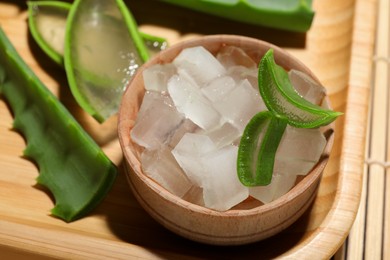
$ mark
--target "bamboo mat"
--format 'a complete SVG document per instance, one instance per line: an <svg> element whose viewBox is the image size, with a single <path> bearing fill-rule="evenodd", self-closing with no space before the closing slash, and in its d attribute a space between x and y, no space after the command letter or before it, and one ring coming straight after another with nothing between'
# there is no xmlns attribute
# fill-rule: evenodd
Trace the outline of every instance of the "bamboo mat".
<svg viewBox="0 0 390 260"><path fill-rule="evenodd" d="M363 176L363 183L361 200L359 210L355 222L347 239L343 246L334 257L336 259L346 259L350 260L361 259L390 259L390 149L390 41L390 0L378 0L378 10L375 51L372 60L372 79L370 109L367 131L366 158Z"/></svg>

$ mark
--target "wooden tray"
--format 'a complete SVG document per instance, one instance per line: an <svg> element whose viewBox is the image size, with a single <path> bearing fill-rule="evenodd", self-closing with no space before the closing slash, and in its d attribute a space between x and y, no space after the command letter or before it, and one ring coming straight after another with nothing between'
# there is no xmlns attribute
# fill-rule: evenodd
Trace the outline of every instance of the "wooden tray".
<svg viewBox="0 0 390 260"><path fill-rule="evenodd" d="M304 255L309 259L330 258L342 244L348 234L357 212L361 190L369 91L371 75L371 60L374 44L376 1L352 0L313 0L316 14L312 28L307 34L298 34L242 24L210 16L151 0L127 1L142 31L165 37L173 44L182 40L206 34L238 34L263 39L285 48L309 66L328 89L334 109L345 112L344 116L337 120L335 145L314 203L299 221L282 233L270 239L250 245L235 247L220 247L208 246L189 241L166 230L149 217L135 200L128 187L123 170L119 176L112 191L102 204L89 216L69 224L50 216L53 201L48 193L35 185L38 171L34 164L21 156L26 143L19 134L11 130L13 119L9 109L4 101L0 101L0 258L35 259L54 258L91 259L114 258L118 259L141 258L149 259L162 258L198 258L289 257L301 259ZM28 34L25 2L17 4L12 1L0 1L0 24L24 59L40 78L62 101L116 164L122 168L122 155L116 135L116 117L100 125L80 110L69 91L63 70L54 64L42 53Z"/></svg>
<svg viewBox="0 0 390 260"><path fill-rule="evenodd" d="M342 259L354 260L363 259L390 259L390 174L390 144L389 146L390 134L389 127L390 119L389 115L390 111L390 90L389 86L390 80L390 22L389 18L390 14L390 2L387 0L378 0L377 8L378 12L376 18L377 22L375 36L376 41L375 48L372 58L373 65L371 85L370 102L367 135L366 156L363 177L362 194L359 208L356 219L344 246L337 255Z"/></svg>

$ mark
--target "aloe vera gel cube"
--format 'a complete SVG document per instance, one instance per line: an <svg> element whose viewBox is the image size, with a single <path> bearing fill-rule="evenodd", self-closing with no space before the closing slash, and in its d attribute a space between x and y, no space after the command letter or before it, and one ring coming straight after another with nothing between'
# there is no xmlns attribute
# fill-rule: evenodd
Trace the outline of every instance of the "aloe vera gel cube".
<svg viewBox="0 0 390 260"><path fill-rule="evenodd" d="M242 185L238 180L235 168L237 157L237 146L227 145L219 150L208 136L198 134L186 133L172 152L177 161L191 180L203 189L203 196L204 206L222 211L228 209L236 205L247 198L249 193L248 188Z"/></svg>
<svg viewBox="0 0 390 260"><path fill-rule="evenodd" d="M170 64L160 64L153 66L146 69L143 72L144 85L146 90L153 91L166 92L167 90L167 83L170 77L173 76L176 71L176 67L174 65Z"/></svg>
<svg viewBox="0 0 390 260"><path fill-rule="evenodd" d="M232 144L239 140L239 139L241 135L240 131L234 126L230 123L226 122L221 127L208 131L200 130L196 132L202 134L203 134L208 136L213 142L217 147L224 147L224 146Z"/></svg>
<svg viewBox="0 0 390 260"><path fill-rule="evenodd" d="M217 60L227 69L229 69L233 67L240 66L250 69L257 69L257 65L245 52L245 51L240 48L233 46L223 46L216 56Z"/></svg>
<svg viewBox="0 0 390 260"><path fill-rule="evenodd" d="M242 132L248 122L257 112L261 111L266 110L266 108L260 97L259 93L252 87L248 80L243 80L231 91L214 104L217 110L223 117L227 122L229 122L239 129Z"/></svg>
<svg viewBox="0 0 390 260"><path fill-rule="evenodd" d="M210 81L220 76L221 75L225 74L225 69L215 57L203 47L199 46L199 47L188 48L183 50L175 59L172 63L180 70L184 70L192 77L195 82L201 86Z"/></svg>
<svg viewBox="0 0 390 260"><path fill-rule="evenodd" d="M170 135L181 123L184 118L183 114L179 113L172 105L170 98L161 94L151 93L146 93L145 98L147 98L146 102L140 110L140 115L137 119L137 122L131 132L132 139L140 145L148 149L157 149L164 143L167 141Z"/></svg>
<svg viewBox="0 0 390 260"><path fill-rule="evenodd" d="M229 209L243 201L248 197L249 191L247 187L243 186L237 177L236 168L238 146L228 145L221 149L217 149L213 152L206 154L202 157L200 162L205 172L208 173L203 180L203 198L206 207L212 208L220 211L224 211Z"/></svg>
<svg viewBox="0 0 390 260"><path fill-rule="evenodd" d="M225 67L226 71L226 75L228 75L237 83L243 80L248 80L257 92L258 90L257 64L241 49L237 47L233 46L223 46L216 56L219 62Z"/></svg>
<svg viewBox="0 0 390 260"><path fill-rule="evenodd" d="M326 95L326 91L324 87L315 82L314 80L304 73L296 70L292 70L288 73L292 84L299 94L307 100L312 103L317 105L321 105L322 101Z"/></svg>
<svg viewBox="0 0 390 260"><path fill-rule="evenodd" d="M201 131L201 128L194 123L189 119L184 119L181 123L171 134L168 141L166 143L167 146L172 149L177 145L186 133L193 133L199 131Z"/></svg>
<svg viewBox="0 0 390 260"><path fill-rule="evenodd" d="M183 169L186 173L190 180L194 182L198 186L202 187L204 178L207 178L207 172L204 171L199 163L200 158L205 154L215 150L215 146L211 139L208 136L191 133L186 133L177 145L172 151L172 153L179 164Z"/></svg>
<svg viewBox="0 0 390 260"><path fill-rule="evenodd" d="M188 192L192 185L185 174L182 169L177 163L169 149L163 146L162 149L152 150L146 150L142 153L141 157L141 161L144 173L151 178L155 180L162 186L173 194L177 195L178 197L182 197Z"/></svg>
<svg viewBox="0 0 390 260"><path fill-rule="evenodd" d="M221 99L227 94L235 88L236 84L236 83L233 78L232 78L228 76L223 76L215 79L201 89L203 95L207 97L210 101L215 102Z"/></svg>
<svg viewBox="0 0 390 260"><path fill-rule="evenodd" d="M296 181L296 175L286 174L282 174L278 172L273 172L272 180L270 184L266 186L262 186L250 187L249 192L252 197L264 203L268 203L273 201L285 194L293 187Z"/></svg>
<svg viewBox="0 0 390 260"><path fill-rule="evenodd" d="M288 125L277 150L274 171L284 173L288 173L291 175L306 175L314 166L318 162L323 151L326 145L326 139L319 129L311 129L295 128Z"/></svg>
<svg viewBox="0 0 390 260"><path fill-rule="evenodd" d="M181 76L175 75L169 80L168 85L168 91L173 100L173 101L179 112L183 113L186 117L190 119L200 127L203 129L211 129L220 126L220 115L215 109L210 101L202 95L201 90L189 80Z"/></svg>

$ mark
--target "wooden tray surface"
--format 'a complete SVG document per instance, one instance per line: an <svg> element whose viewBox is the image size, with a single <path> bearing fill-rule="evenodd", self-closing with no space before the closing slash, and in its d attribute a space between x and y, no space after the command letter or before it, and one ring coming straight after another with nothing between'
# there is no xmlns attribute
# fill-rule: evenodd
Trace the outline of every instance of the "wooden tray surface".
<svg viewBox="0 0 390 260"><path fill-rule="evenodd" d="M390 133L389 128L390 116L390 91L389 87L390 79L390 8L390 3L386 0L378 0L377 8L378 12L377 17L377 23L375 33L375 49L371 58L373 64L370 97L369 116L367 122L368 127L367 136L366 158L363 175L362 196L357 216L353 226L343 248L340 249L337 255L341 259L390 259L390 180L389 176L390 160Z"/></svg>
<svg viewBox="0 0 390 260"><path fill-rule="evenodd" d="M207 34L238 34L258 38L278 45L286 49L309 66L327 88L334 109L346 113L336 122L336 138L331 158L322 180L318 194L313 204L301 219L283 233L259 243L235 247L218 247L204 245L189 241L166 230L152 219L137 203L128 186L122 167L122 155L116 135L116 117L100 125L82 111L77 105L68 88L63 70L51 62L35 44L28 32L26 6L24 1L0 1L0 24L23 58L50 90L54 92L121 170L113 189L103 203L87 217L69 224L50 216L50 210L53 206L52 197L43 189L35 186L38 171L34 164L21 156L26 144L22 136L12 130L13 118L4 100L0 99L0 256L21 259L68 258L77 259L95 259L114 258L118 259L141 258L149 259L164 258L186 259L199 258L258 258L283 257L300 258L330 258L343 243L353 223L358 208L361 191L369 90L371 77L371 62L375 29L376 1L352 0L313 0L316 14L312 28L307 34L299 34L238 23L188 10L151 0L135 0L127 2L142 31L167 38L171 45L182 40Z"/></svg>

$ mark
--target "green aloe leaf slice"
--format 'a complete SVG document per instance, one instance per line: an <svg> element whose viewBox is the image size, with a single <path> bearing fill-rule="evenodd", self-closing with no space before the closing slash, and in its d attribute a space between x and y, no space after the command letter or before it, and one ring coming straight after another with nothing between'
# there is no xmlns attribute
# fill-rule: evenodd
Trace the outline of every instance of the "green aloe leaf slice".
<svg viewBox="0 0 390 260"><path fill-rule="evenodd" d="M58 64L62 65L63 63L64 41L65 35L66 20L71 4L66 2L56 1L39 1L33 2L29 1L28 3L29 17L28 22L31 35L43 51L54 61Z"/></svg>
<svg viewBox="0 0 390 260"><path fill-rule="evenodd" d="M263 111L255 115L249 122L244 130L240 143L238 151L237 166L237 173L240 181L246 186L264 186L271 183L274 165L275 155L280 142L287 125L287 121L279 118L269 111Z"/></svg>
<svg viewBox="0 0 390 260"><path fill-rule="evenodd" d="M72 5L68 2L56 1L29 1L28 4L29 28L32 36L39 46L53 61L62 66L63 62L66 22L70 9ZM167 47L167 40L163 38L140 32L140 34L147 48L150 55L154 55Z"/></svg>
<svg viewBox="0 0 390 260"><path fill-rule="evenodd" d="M40 173L36 181L48 188L55 197L55 206L52 210L52 214L68 222L79 218L87 214L101 202L111 188L117 174L117 168L107 157L101 149L77 122L64 106L60 102L43 84L33 72L25 63L14 48L0 27L0 93L7 101L14 115L14 128L21 132L26 140L27 146L23 154L37 163Z"/></svg>
<svg viewBox="0 0 390 260"><path fill-rule="evenodd" d="M69 84L72 92L79 105L99 122L103 122L118 111L122 95L129 81L138 69L148 58L148 53L139 33L135 22L126 6L122 0L76 0L71 7L68 18L65 37L64 60L65 68Z"/></svg>
<svg viewBox="0 0 390 260"><path fill-rule="evenodd" d="M285 69L275 63L274 56L271 48L264 56L260 62L258 74L259 86L260 93L268 109L276 114L280 117L286 119L290 125L300 128L314 128L329 124L337 118L341 113L325 109L309 102L299 95L292 85L289 79L288 74Z"/></svg>

